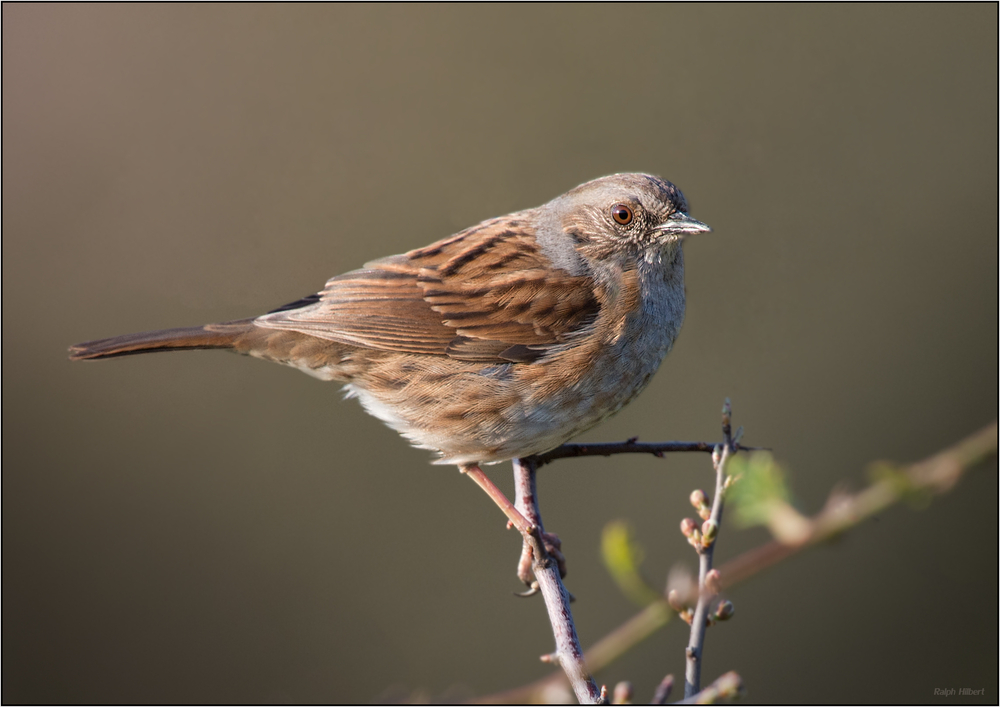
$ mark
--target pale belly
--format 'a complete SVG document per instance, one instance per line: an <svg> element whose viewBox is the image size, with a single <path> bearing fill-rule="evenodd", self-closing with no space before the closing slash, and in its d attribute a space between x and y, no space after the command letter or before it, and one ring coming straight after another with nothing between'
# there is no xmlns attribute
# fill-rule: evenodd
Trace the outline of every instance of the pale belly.
<svg viewBox="0 0 1000 707"><path fill-rule="evenodd" d="M345 386L349 396L358 398L366 410L409 439L415 446L435 450L442 456L436 464L489 463L546 452L616 413L644 389L675 341L684 317L683 271L679 278L659 288L646 288L650 298L630 320L617 340L602 346L586 340L577 346L567 346L534 363L485 365L415 356L410 363L406 385L391 391L380 390L377 396L359 380Z"/></svg>

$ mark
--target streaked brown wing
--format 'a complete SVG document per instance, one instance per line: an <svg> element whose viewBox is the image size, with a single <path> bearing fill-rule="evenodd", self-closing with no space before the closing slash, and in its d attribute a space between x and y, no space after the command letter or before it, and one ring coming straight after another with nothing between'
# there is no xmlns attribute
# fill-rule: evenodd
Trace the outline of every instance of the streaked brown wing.
<svg viewBox="0 0 1000 707"><path fill-rule="evenodd" d="M365 268L332 278L314 303L300 308L280 310L257 319L259 326L293 330L321 338L378 349L413 353L447 355L457 359L481 361L531 361L541 355L547 346L567 340L568 335L593 320L599 308L590 279L554 268L516 215L492 220L426 247L368 263Z"/></svg>

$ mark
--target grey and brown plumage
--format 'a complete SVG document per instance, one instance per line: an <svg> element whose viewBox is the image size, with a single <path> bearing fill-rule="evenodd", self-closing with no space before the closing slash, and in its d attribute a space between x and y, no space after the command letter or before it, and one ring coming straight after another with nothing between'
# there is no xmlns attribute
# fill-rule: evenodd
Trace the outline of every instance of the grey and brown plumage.
<svg viewBox="0 0 1000 707"><path fill-rule="evenodd" d="M362 268L330 279L322 291L259 317L197 327L134 334L75 345L69 349L72 359L95 359L157 351L222 348L288 365L322 379L342 382L364 407L419 446L439 452L441 463L469 465L545 452L615 413L644 388L675 340L685 315L684 272L681 242L685 236L711 230L689 216L683 193L670 183L646 174L618 174L588 182L542 206L491 219L424 248L370 262Z"/></svg>

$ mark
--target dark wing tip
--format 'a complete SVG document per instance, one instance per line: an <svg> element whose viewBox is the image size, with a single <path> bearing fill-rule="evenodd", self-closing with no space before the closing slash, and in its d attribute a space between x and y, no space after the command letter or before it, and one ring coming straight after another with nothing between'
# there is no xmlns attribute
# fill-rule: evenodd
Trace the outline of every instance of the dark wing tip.
<svg viewBox="0 0 1000 707"><path fill-rule="evenodd" d="M295 301L281 306L266 313L271 314L303 308L315 304L321 300L321 293L314 293Z"/></svg>

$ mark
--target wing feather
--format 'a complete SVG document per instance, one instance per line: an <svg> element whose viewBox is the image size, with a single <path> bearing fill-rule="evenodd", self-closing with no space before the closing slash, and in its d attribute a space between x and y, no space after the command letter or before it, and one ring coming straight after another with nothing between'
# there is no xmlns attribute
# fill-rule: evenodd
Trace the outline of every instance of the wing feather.
<svg viewBox="0 0 1000 707"><path fill-rule="evenodd" d="M423 354L444 355L463 360L531 362L594 320L599 309L592 280L586 275L575 275L554 266L541 250L527 224L516 215L492 220L421 249L367 263L364 268L332 278L315 298L303 298L301 307L287 306L255 320L262 327L293 330L320 338L377 349Z"/></svg>

